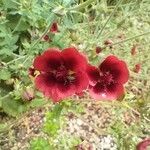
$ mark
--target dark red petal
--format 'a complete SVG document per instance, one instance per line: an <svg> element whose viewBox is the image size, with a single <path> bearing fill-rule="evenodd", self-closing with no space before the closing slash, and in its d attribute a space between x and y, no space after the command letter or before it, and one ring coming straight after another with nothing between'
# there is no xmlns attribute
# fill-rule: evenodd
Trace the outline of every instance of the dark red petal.
<svg viewBox="0 0 150 150"><path fill-rule="evenodd" d="M62 59L60 51L59 51L56 49L51 48L49 49L42 54L41 56L37 56L34 61L33 65L36 70L41 71L48 72L54 69L58 69L56 68L59 67L61 65L62 61Z"/></svg>
<svg viewBox="0 0 150 150"><path fill-rule="evenodd" d="M138 144L136 149L139 150L148 150L148 145L150 149L150 138L144 140Z"/></svg>
<svg viewBox="0 0 150 150"><path fill-rule="evenodd" d="M87 74L84 72L77 72L75 76L75 82L74 80L73 85L75 85L76 91L76 93L79 93L86 89L87 89L87 88L89 84L89 82Z"/></svg>
<svg viewBox="0 0 150 150"><path fill-rule="evenodd" d="M55 102L58 102L68 97L73 95L74 93L75 95L75 90L76 92L75 88L76 87L70 84L65 85L60 83L58 83L57 86L57 96L55 95L53 95L53 98Z"/></svg>
<svg viewBox="0 0 150 150"><path fill-rule="evenodd" d="M51 30L49 31L53 33L58 32L58 26L56 22L54 22L51 27L50 29Z"/></svg>
<svg viewBox="0 0 150 150"><path fill-rule="evenodd" d="M80 98L84 98L84 94L85 94L83 91L79 93L76 93L76 95Z"/></svg>
<svg viewBox="0 0 150 150"><path fill-rule="evenodd" d="M35 87L45 95L46 97L51 98L52 98L52 92L56 85L54 76L52 75L54 74L49 73L46 73L38 75L35 79Z"/></svg>
<svg viewBox="0 0 150 150"><path fill-rule="evenodd" d="M89 89L89 90L91 97L97 100L116 100L123 96L124 92L124 90L123 85L119 84L113 84L106 87L104 87L106 86L100 83L98 83L93 87Z"/></svg>
<svg viewBox="0 0 150 150"><path fill-rule="evenodd" d="M119 60L116 56L110 55L112 56L109 56L101 63L99 67L102 73L103 72L110 72L113 76L114 81L120 83L126 83L128 81L129 77L129 71L125 62L121 60Z"/></svg>
<svg viewBox="0 0 150 150"><path fill-rule="evenodd" d="M85 70L87 65L87 60L85 56L83 54L79 53L77 49L73 47L71 48L67 48L62 51L62 54L65 62L65 66L70 70L74 71L81 70Z"/></svg>
<svg viewBox="0 0 150 150"><path fill-rule="evenodd" d="M87 68L87 74L89 78L90 83L91 85L95 85L99 79L100 78L99 69L94 66L88 65Z"/></svg>
<svg viewBox="0 0 150 150"><path fill-rule="evenodd" d="M45 74L41 74L36 77L35 81L35 85L38 90L42 92L45 96L46 97L51 98L53 102L58 102L69 96L70 96L75 93L75 87L70 85L66 85L59 83L56 81L54 75L50 73L45 73L47 74L43 73Z"/></svg>

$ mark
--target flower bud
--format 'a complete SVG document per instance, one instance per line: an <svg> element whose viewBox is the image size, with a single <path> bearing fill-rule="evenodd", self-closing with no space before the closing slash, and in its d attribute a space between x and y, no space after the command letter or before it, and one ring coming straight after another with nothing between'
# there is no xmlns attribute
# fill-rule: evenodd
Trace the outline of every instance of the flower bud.
<svg viewBox="0 0 150 150"><path fill-rule="evenodd" d="M46 41L49 41L49 37L50 36L46 35L42 38Z"/></svg>
<svg viewBox="0 0 150 150"><path fill-rule="evenodd" d="M132 56L136 55L137 50L137 46L135 45L134 44L131 50L131 54Z"/></svg>
<svg viewBox="0 0 150 150"><path fill-rule="evenodd" d="M109 39L105 41L104 40L104 45L109 45L113 44L113 41Z"/></svg>
<svg viewBox="0 0 150 150"><path fill-rule="evenodd" d="M109 39L105 41L104 40L104 45L109 46L110 50L111 49L113 48L112 43L113 45L113 41Z"/></svg>
<svg viewBox="0 0 150 150"><path fill-rule="evenodd" d="M102 48L98 46L96 48L96 53L99 54L102 50Z"/></svg>
<svg viewBox="0 0 150 150"><path fill-rule="evenodd" d="M140 73L139 72L141 69L141 64L136 64L134 68L134 72L136 73Z"/></svg>
<svg viewBox="0 0 150 150"><path fill-rule="evenodd" d="M58 32L58 26L56 22L54 22L51 27L50 30L51 33L55 33Z"/></svg>
<svg viewBox="0 0 150 150"><path fill-rule="evenodd" d="M30 101L35 98L33 89L25 89L27 90L23 91L22 95L22 99L25 101Z"/></svg>

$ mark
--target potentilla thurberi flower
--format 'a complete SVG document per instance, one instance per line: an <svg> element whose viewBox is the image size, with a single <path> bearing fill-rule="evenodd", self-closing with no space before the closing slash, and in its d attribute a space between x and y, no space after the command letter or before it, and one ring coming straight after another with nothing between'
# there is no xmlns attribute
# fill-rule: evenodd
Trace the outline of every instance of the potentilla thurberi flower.
<svg viewBox="0 0 150 150"><path fill-rule="evenodd" d="M45 96L52 99L55 103L63 99L76 93L79 93L86 89L89 83L88 80L87 73L86 75L87 60L85 56L83 54L79 53L77 49L72 47L73 48L67 48L62 51L59 50L54 48L50 48L47 50L41 55L36 57L33 64L34 68L40 72L40 73L35 79L35 85L38 90L44 93Z"/></svg>
<svg viewBox="0 0 150 150"><path fill-rule="evenodd" d="M136 149L139 150L148 150L148 146L150 149L150 138L146 139L142 141L137 145Z"/></svg>
<svg viewBox="0 0 150 150"><path fill-rule="evenodd" d="M124 93L124 89L123 84L125 84L128 80L129 76L129 72L127 66L125 62L112 55L110 56L109 56L100 64L98 68L94 66L89 65L87 68L87 71L90 82L89 90L91 97L95 98L93 99L104 100L114 100L120 98Z"/></svg>

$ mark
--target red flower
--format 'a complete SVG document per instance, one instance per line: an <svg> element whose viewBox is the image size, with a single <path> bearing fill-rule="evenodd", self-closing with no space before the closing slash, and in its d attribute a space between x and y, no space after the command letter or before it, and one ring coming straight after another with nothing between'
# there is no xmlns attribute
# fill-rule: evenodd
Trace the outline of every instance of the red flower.
<svg viewBox="0 0 150 150"><path fill-rule="evenodd" d="M134 68L134 72L136 73L140 73L139 72L141 69L141 64L136 64Z"/></svg>
<svg viewBox="0 0 150 150"><path fill-rule="evenodd" d="M102 50L102 48L98 46L96 48L96 53L99 54Z"/></svg>
<svg viewBox="0 0 150 150"><path fill-rule="evenodd" d="M54 22L51 27L50 30L50 32L54 33L58 32L58 26L56 22Z"/></svg>
<svg viewBox="0 0 150 150"><path fill-rule="evenodd" d="M139 150L148 150L148 145L150 149L150 138L149 138L147 139L146 139L142 141L138 144L136 149Z"/></svg>
<svg viewBox="0 0 150 150"><path fill-rule="evenodd" d="M76 95L80 98L84 98L84 96L85 92L83 91L79 93L76 93Z"/></svg>
<svg viewBox="0 0 150 150"><path fill-rule="evenodd" d="M33 65L36 70L40 71L40 74L36 77L35 81L35 85L37 89L44 93L45 97L52 98L54 102L57 102L63 99L76 93L78 93L82 92L82 90L86 89L88 85L88 79L87 75L85 71L87 66L87 59L74 48L67 48L62 51L60 51L57 49L53 48L49 48L48 50L44 52L41 56L37 56L34 61Z"/></svg>
<svg viewBox="0 0 150 150"><path fill-rule="evenodd" d="M100 64L98 68L89 65L87 69L87 72L89 77L90 83L89 91L91 96L95 99L112 100L120 98L124 93L124 89L123 84L127 82L129 77L129 72L127 66L124 61L120 60L116 57L112 55L110 56L109 56Z"/></svg>

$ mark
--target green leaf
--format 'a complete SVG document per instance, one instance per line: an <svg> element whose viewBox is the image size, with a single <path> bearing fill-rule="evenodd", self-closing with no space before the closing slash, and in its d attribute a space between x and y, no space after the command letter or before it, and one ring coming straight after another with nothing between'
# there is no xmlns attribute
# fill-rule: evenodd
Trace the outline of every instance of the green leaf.
<svg viewBox="0 0 150 150"><path fill-rule="evenodd" d="M11 116L15 117L24 112L27 111L28 107L20 101L18 100L11 99L10 97L6 99L3 99L2 102L2 108L4 112Z"/></svg>
<svg viewBox="0 0 150 150"><path fill-rule="evenodd" d="M0 99L0 109L2 106L2 101Z"/></svg>
<svg viewBox="0 0 150 150"><path fill-rule="evenodd" d="M30 107L34 108L35 107L39 107L44 105L48 102L43 99L35 99L31 101L29 105Z"/></svg>
<svg viewBox="0 0 150 150"><path fill-rule="evenodd" d="M5 131L5 129L9 126L5 123L0 123L0 132Z"/></svg>
<svg viewBox="0 0 150 150"><path fill-rule="evenodd" d="M51 143L47 142L49 141L43 138L35 138L37 139L33 139L31 142L30 150L53 150L54 149L52 145L49 144Z"/></svg>
<svg viewBox="0 0 150 150"><path fill-rule="evenodd" d="M62 121L60 118L61 113L63 108L63 105L62 104L59 104L55 105L55 106L52 111L47 113L46 116L46 121L44 125L44 131L48 134L52 135L53 137L56 133L57 135L57 132L60 128Z"/></svg>
<svg viewBox="0 0 150 150"><path fill-rule="evenodd" d="M24 31L28 29L30 27L28 23L26 22L28 21L23 20L22 16L18 22L17 26L15 27L15 31Z"/></svg>
<svg viewBox="0 0 150 150"><path fill-rule="evenodd" d="M18 7L17 1L13 0L2 0L2 1L4 5L5 9L12 8L13 8L17 9Z"/></svg>
<svg viewBox="0 0 150 150"><path fill-rule="evenodd" d="M11 74L8 70L4 69L0 70L0 79L2 80L6 80L10 79L11 75Z"/></svg>

